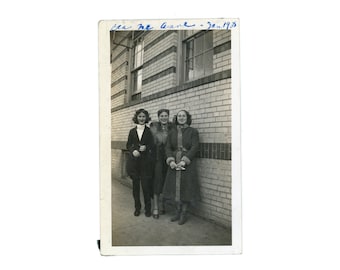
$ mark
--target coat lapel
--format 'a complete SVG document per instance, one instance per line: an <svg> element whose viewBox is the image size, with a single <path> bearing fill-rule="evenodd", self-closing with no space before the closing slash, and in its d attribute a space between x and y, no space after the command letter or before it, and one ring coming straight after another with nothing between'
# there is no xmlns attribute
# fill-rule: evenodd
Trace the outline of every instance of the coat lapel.
<svg viewBox="0 0 340 270"><path fill-rule="evenodd" d="M147 128L146 125L144 131L140 140L139 139L137 131L137 127L135 127L135 135L136 139L138 142L142 142L144 138L147 131Z"/></svg>
<svg viewBox="0 0 340 270"><path fill-rule="evenodd" d="M145 127L145 128L141 137L140 143L141 142L142 142L144 138L146 131L147 127Z"/></svg>

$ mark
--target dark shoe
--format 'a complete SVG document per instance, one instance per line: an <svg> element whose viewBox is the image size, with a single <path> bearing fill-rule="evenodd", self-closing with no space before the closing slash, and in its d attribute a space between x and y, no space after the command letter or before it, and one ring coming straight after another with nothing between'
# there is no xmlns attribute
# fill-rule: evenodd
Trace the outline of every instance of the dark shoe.
<svg viewBox="0 0 340 270"><path fill-rule="evenodd" d="M151 211L146 211L145 214L146 217L151 217Z"/></svg>
<svg viewBox="0 0 340 270"><path fill-rule="evenodd" d="M140 210L138 210L136 209L134 213L134 216L139 216L140 214Z"/></svg>
<svg viewBox="0 0 340 270"><path fill-rule="evenodd" d="M160 215L164 215L166 213L165 210L161 210L160 213Z"/></svg>
<svg viewBox="0 0 340 270"><path fill-rule="evenodd" d="M179 225L183 225L186 221L186 214L185 213L181 213L178 223Z"/></svg>
<svg viewBox="0 0 340 270"><path fill-rule="evenodd" d="M171 222L175 222L175 221L179 220L180 216L180 214L179 213L175 213L177 214L170 219Z"/></svg>

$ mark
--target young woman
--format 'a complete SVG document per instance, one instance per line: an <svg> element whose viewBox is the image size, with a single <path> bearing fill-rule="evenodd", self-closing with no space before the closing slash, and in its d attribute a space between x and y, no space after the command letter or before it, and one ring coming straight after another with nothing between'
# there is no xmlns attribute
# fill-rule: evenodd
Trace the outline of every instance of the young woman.
<svg viewBox="0 0 340 270"><path fill-rule="evenodd" d="M199 135L198 131L190 126L192 121L191 116L186 110L180 110L174 120L175 126L177 127L169 132L166 147L166 161L169 166L164 185L163 194L164 198L172 201L176 206L176 215L170 221L177 221L180 226L185 223L189 205L193 203L199 199L199 190L196 163L196 158L199 148Z"/></svg>
<svg viewBox="0 0 340 270"><path fill-rule="evenodd" d="M133 195L135 206L134 216L139 216L141 211L140 192L140 182L141 184L144 198L145 210L145 217L151 217L151 198L153 193L152 190L152 182L155 147L153 137L149 128L145 124L150 121L149 113L143 109L138 109L134 115L133 120L136 126L130 130L126 146L130 153L127 165L127 172L133 182Z"/></svg>
<svg viewBox="0 0 340 270"><path fill-rule="evenodd" d="M165 146L167 139L168 133L171 129L172 125L169 121L169 110L165 109L162 109L157 112L159 122L152 122L150 126L151 130L153 134L156 146L156 157L154 174L153 181L153 189L154 195L153 193L154 198L153 203L154 201L153 210L153 217L158 220L160 212L162 214L165 214L165 209L164 200L161 200L162 203L159 206L160 195L162 192L165 178L167 170L166 158L165 153Z"/></svg>

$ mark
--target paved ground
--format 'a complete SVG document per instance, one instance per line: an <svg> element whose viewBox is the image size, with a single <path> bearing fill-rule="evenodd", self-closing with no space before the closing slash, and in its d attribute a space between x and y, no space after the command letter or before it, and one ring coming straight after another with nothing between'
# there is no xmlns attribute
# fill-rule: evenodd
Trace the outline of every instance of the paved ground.
<svg viewBox="0 0 340 270"><path fill-rule="evenodd" d="M159 219L155 219L151 217L147 218L142 210L141 215L137 217L133 216L134 206L131 188L121 184L120 182L113 180L112 187L113 191L112 198L113 204L112 208L113 214L113 246L163 246L196 245L231 245L231 230L224 228L213 223L191 214L188 215L188 221L183 225L178 225L177 222L169 222L174 213L172 208L167 207L167 211L165 215L161 215Z"/></svg>

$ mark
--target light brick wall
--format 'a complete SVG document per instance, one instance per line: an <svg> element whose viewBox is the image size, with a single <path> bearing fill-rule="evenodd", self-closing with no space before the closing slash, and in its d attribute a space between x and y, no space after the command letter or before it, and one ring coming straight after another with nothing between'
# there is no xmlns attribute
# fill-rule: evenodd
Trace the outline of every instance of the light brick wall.
<svg viewBox="0 0 340 270"><path fill-rule="evenodd" d="M113 45L113 50L111 51L113 60L111 67L112 72L111 73L111 83L115 82L122 78L123 77L128 75L128 65L124 64L124 62L128 61L129 55L129 53L124 46L119 46ZM111 88L111 95L112 95L116 94L125 89L127 89L127 80L125 79L120 82L112 87ZM117 107L118 106L124 104L125 100L125 95L114 98L111 102L111 108ZM126 40L123 44L127 44ZM116 56L120 56L117 59L116 58L115 60ZM116 41L117 43L120 41Z"/></svg>
<svg viewBox="0 0 340 270"><path fill-rule="evenodd" d="M160 41L154 46L151 47L151 48L144 52L144 62L148 61L154 57L172 46L177 46L177 43L178 35L176 31L171 31L171 34L170 34L166 37ZM158 37L165 33L165 31L160 30L158 31L153 31L147 35L145 37L144 42L144 46L146 46L151 42L155 40Z"/></svg>
<svg viewBox="0 0 340 270"><path fill-rule="evenodd" d="M112 176L114 179L118 179L121 177L122 163L122 151L120 150L113 149L111 150L112 162Z"/></svg>
<svg viewBox="0 0 340 270"><path fill-rule="evenodd" d="M115 98L111 100L111 108L114 108L123 104L124 104L125 100L125 95L121 95L117 97L115 97Z"/></svg>
<svg viewBox="0 0 340 270"><path fill-rule="evenodd" d="M213 43L214 47L222 44L226 42L227 41L231 41L231 31L213 31Z"/></svg>
<svg viewBox="0 0 340 270"><path fill-rule="evenodd" d="M120 92L121 90L126 89L126 86L127 82L125 79L123 80L117 84L112 87L111 90L111 95L113 95Z"/></svg>
<svg viewBox="0 0 340 270"><path fill-rule="evenodd" d="M112 66L115 68L111 69L114 71L111 74L111 81L113 82L117 80L126 75L127 75L128 69L128 65L123 63L125 63L125 61L123 61L122 64L118 65L116 64Z"/></svg>
<svg viewBox="0 0 340 270"><path fill-rule="evenodd" d="M226 70L231 69L231 51L229 50L225 50L227 51L224 51L214 55L213 60L213 64L214 72L218 72ZM231 31L215 31L214 30L213 35L214 40L213 41L214 47L225 43L226 42L231 41Z"/></svg>
<svg viewBox="0 0 340 270"><path fill-rule="evenodd" d="M143 80L171 67L176 66L177 62L177 53L173 52L160 59L154 63L143 68ZM143 97L147 96L159 91L159 89L165 89L170 88L176 85L177 79L176 73L172 73L153 81L143 85L142 96ZM171 32L171 34L163 39L154 46L153 46L144 53L144 63L170 48L173 46L177 46L177 42L178 36L177 32ZM145 37L144 44L146 46L155 39L165 33L164 31L154 31Z"/></svg>
<svg viewBox="0 0 340 270"><path fill-rule="evenodd" d="M155 74L159 73L161 71L173 66L176 66L177 54L174 52L160 59L156 62L148 66L143 69L143 79L148 78Z"/></svg>
<svg viewBox="0 0 340 270"><path fill-rule="evenodd" d="M142 97L145 97L158 92L161 90L167 89L175 86L176 82L176 74L174 73L172 73L167 75L149 83L147 85L143 86L142 93Z"/></svg>
<svg viewBox="0 0 340 270"><path fill-rule="evenodd" d="M231 52L229 51L224 51L213 56L213 66L214 72L219 72L231 69Z"/></svg>
<svg viewBox="0 0 340 270"><path fill-rule="evenodd" d="M206 159L199 159L198 164L200 187L201 200L198 204L195 210L196 213L223 225L231 226L231 219L232 215L231 208L231 161Z"/></svg>

